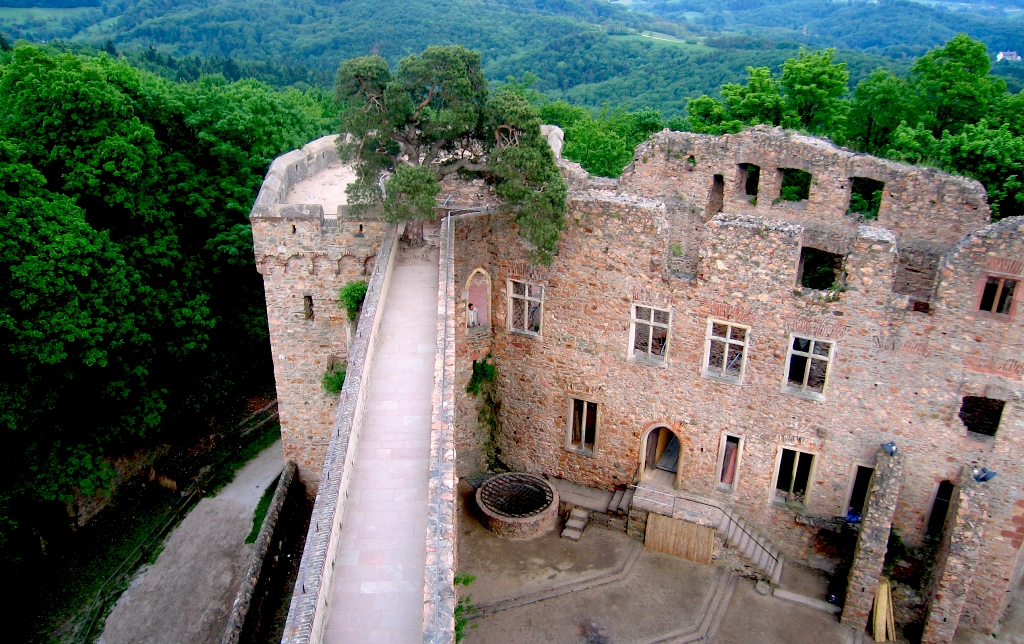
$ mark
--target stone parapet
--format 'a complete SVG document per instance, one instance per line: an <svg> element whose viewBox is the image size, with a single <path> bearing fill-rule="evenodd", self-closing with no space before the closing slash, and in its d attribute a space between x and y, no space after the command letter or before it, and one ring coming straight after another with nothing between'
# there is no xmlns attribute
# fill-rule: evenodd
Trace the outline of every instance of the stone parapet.
<svg viewBox="0 0 1024 644"><path fill-rule="evenodd" d="M891 456L883 449L879 449L876 460L874 473L851 568L849 573L847 593L841 619L842 623L858 631L865 629L883 569L890 534L903 479L903 452L899 450L895 456Z"/></svg>
<svg viewBox="0 0 1024 644"><path fill-rule="evenodd" d="M242 641L250 609L254 596L263 576L263 565L274 541L279 519L296 477L297 468L295 462L288 462L285 466L262 524L240 587L233 604L223 639L221 644L236 644Z"/></svg>
<svg viewBox="0 0 1024 644"><path fill-rule="evenodd" d="M326 618L324 609L330 593L331 572L334 565L346 506L348 488L360 434L368 382L380 325L392 277L398 239L397 230L392 226L387 231L378 253L349 357L347 376L340 397L334 427L326 453L304 549L284 631L282 642L286 644L306 644L319 641Z"/></svg>
<svg viewBox="0 0 1024 644"><path fill-rule="evenodd" d="M453 231L455 220L447 216L442 221L440 232L439 272L437 306L437 326L430 440L430 464L427 514L426 559L424 578L424 603L422 640L424 644L448 644L455 641L455 606L457 599L454 582L457 555L455 519L456 515L455 389L456 370L455 311L456 294Z"/></svg>
<svg viewBox="0 0 1024 644"><path fill-rule="evenodd" d="M975 482L969 474L972 468L968 465L952 500L928 595L929 603L921 644L950 644L955 634L974 579L978 558L985 532L984 526L988 515L988 484Z"/></svg>

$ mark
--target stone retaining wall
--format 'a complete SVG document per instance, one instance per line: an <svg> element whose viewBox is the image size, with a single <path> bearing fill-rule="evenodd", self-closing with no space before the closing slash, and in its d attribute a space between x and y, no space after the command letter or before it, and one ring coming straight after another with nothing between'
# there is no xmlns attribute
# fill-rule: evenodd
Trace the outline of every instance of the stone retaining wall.
<svg viewBox="0 0 1024 644"><path fill-rule="evenodd" d="M342 390L333 432L328 447L297 579L282 640L283 644L306 644L319 641L325 621L324 608L330 592L331 575L340 537L354 457L361 430L366 394L365 381L369 378L380 324L392 277L397 247L397 230L392 225L387 231L378 253L349 357L347 376Z"/></svg>
<svg viewBox="0 0 1024 644"><path fill-rule="evenodd" d="M264 577L263 565L271 548L272 543L276 538L276 529L284 507L296 477L297 468L295 462L287 462L280 477L273 498L264 519L254 546L252 554L230 614L222 644L237 644L250 639L243 636L245 632L253 629L247 624L253 600Z"/></svg>
<svg viewBox="0 0 1024 644"><path fill-rule="evenodd" d="M444 218L440 230L440 240L436 346L430 441L430 460L424 588L423 644L447 644L455 640L454 608L457 600L454 584L457 554L455 520L456 513L455 428L455 298L454 267L453 218Z"/></svg>

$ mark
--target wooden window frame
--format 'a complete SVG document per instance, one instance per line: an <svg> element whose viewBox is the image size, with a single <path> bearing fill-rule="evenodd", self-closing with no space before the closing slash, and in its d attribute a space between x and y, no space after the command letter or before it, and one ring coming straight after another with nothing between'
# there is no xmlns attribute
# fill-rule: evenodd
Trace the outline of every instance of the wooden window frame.
<svg viewBox="0 0 1024 644"><path fill-rule="evenodd" d="M787 338L787 351L784 364L782 383L782 392L814 400L824 400L827 394L830 381L835 362L837 343L834 339L820 338L810 335L795 333L790 333ZM810 370L813 360L823 361L827 363L824 381L821 392L807 389L807 383ZM802 386L792 385L789 381L790 364L794 355L802 356L807 358ZM809 351L805 352L794 349L793 345L796 338L807 340L812 343ZM830 345L828 355L824 356L812 353L816 342L826 343Z"/></svg>
<svg viewBox="0 0 1024 644"><path fill-rule="evenodd" d="M570 452L590 457L597 457L599 450L599 445L602 416L602 404L598 401L575 396L568 396L567 417L565 449ZM576 401L582 401L584 405L584 427L580 433L584 440L577 444L573 442L574 405ZM586 416L588 403L595 405L594 440L592 450L585 447Z"/></svg>
<svg viewBox="0 0 1024 644"><path fill-rule="evenodd" d="M507 316L506 321L509 332L520 335L538 338L542 337L544 326L544 296L547 288L542 284L518 279L508 278L507 283ZM513 317L514 303L516 299L524 301L524 323L529 323L529 303L536 302L539 306L539 327L537 331L531 331L526 328L518 329L513 327ZM522 284L524 288L524 295L515 294L515 284ZM540 297L530 296L531 288L540 288Z"/></svg>
<svg viewBox="0 0 1024 644"><path fill-rule="evenodd" d="M778 449L768 492L768 497L771 502L780 505L790 506L791 504L805 509L809 508L814 483L819 462L819 454L811 450L792 445L781 444ZM799 503L789 500L780 500L776 493L782 458L785 449L798 454L795 460L793 473L794 479L799 463L799 454L807 454L813 458L808 475L807 485L803 503ZM792 494L792 482L791 480L789 494Z"/></svg>
<svg viewBox="0 0 1024 644"><path fill-rule="evenodd" d="M730 384L742 384L748 355L750 348L750 341L752 329L750 326L712 318L708 318L706 326L703 361L702 362L702 377ZM728 349L729 345L738 345L743 347L739 376L732 376L725 373L726 362L728 358ZM725 341L727 349L723 361L721 373L716 373L710 370L711 347L713 340ZM712 332L715 324L727 326L727 337L713 336ZM743 329L745 333L743 342L739 342L730 338L734 327Z"/></svg>
<svg viewBox="0 0 1024 644"><path fill-rule="evenodd" d="M627 359L654 365L667 365L671 338L672 310L641 303L632 303L630 309L630 318ZM647 325L649 329L648 338L648 350L646 356L635 356L636 327L637 323ZM651 353L650 348L653 342L654 328L663 328L666 334L664 350L662 356L656 356ZM637 317L637 308L651 309L651 319L646 321ZM669 320L665 323L661 323L654 320L655 312L667 313Z"/></svg>
<svg viewBox="0 0 1024 644"><path fill-rule="evenodd" d="M745 441L743 436L730 432L722 432L720 436L719 448L716 468L715 483L715 489L724 492L734 494L738 492L742 464L743 450ZM732 485L722 483L721 479L725 462L725 450L729 436L738 439L737 453L736 458L736 466Z"/></svg>
<svg viewBox="0 0 1024 644"><path fill-rule="evenodd" d="M1019 292L1024 282L1024 276L993 272L985 272L978 279L975 286L976 296L974 306L974 312L982 318L1004 322L1009 322L1015 319L1018 303L1022 294ZM1005 285L1005 281L1012 281L1016 283L1011 304L1008 311L1004 313L998 313L981 309L981 304L984 297L985 287L989 279L997 279L1002 281L997 291L995 299L996 302Z"/></svg>

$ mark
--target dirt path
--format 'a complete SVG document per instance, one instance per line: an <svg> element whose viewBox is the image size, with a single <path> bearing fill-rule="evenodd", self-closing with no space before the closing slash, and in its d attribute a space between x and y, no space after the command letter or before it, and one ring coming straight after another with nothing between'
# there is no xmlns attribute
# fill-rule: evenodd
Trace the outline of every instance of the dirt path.
<svg viewBox="0 0 1024 644"><path fill-rule="evenodd" d="M233 481L212 498L203 498L166 540L165 547L153 565L143 570L122 595L107 620L98 644L144 643L159 644L201 644L219 642L223 635L229 610L237 592L252 546L243 543L251 528L253 513L264 491L283 469L282 446L278 440L240 470Z"/></svg>

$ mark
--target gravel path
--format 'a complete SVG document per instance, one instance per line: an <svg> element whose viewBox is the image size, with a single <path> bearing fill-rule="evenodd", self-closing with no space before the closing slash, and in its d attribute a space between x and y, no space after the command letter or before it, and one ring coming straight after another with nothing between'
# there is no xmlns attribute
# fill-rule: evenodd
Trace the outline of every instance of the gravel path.
<svg viewBox="0 0 1024 644"><path fill-rule="evenodd" d="M251 529L253 513L264 491L283 470L283 451L279 440L238 471L234 480L213 497L202 499L168 537L163 550L153 565L142 570L122 595L106 621L99 644L143 643L158 644L201 644L219 642L223 635L229 612L253 545L243 543Z"/></svg>

